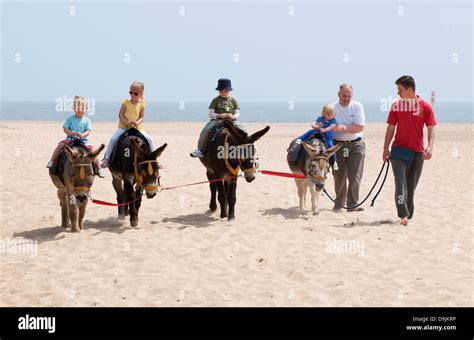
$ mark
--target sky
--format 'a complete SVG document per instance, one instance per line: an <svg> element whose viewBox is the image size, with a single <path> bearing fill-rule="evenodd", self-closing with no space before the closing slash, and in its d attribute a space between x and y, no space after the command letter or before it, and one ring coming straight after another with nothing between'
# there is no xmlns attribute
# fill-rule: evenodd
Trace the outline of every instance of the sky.
<svg viewBox="0 0 474 340"><path fill-rule="evenodd" d="M1 101L55 100L64 96L82 95L99 100L119 100L128 96L129 84L135 80L144 82L146 100L167 102L188 101L206 102L216 95L214 89L220 77L232 79L235 95L240 101L255 102L323 102L335 99L339 84L347 82L354 86L354 99L377 102L384 98L396 96L395 80L406 73L415 77L418 94L429 98L432 90L436 90L437 102L473 102L473 1L388 1L381 1L71 1L1 1Z"/></svg>

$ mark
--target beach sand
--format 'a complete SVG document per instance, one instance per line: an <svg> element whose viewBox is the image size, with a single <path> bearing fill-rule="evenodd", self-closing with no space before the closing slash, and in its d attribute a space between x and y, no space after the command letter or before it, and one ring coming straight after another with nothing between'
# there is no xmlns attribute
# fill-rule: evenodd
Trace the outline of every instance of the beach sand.
<svg viewBox="0 0 474 340"><path fill-rule="evenodd" d="M416 209L414 218L407 227L399 226L394 203L394 179L390 169L387 182L374 207L367 203L363 212L331 212L332 205L327 197L321 196L319 216L297 210L298 198L294 180L260 175L250 184L239 178L235 221L220 220L218 213L207 214L210 192L207 184L161 192L151 200L143 199L138 228L129 228L129 221L118 221L116 208L88 204L84 230L78 235L60 228L60 206L45 166L54 147L63 136L60 122L18 122L2 121L1 126L1 188L0 266L2 273L0 284L0 306L473 306L473 198L472 125L442 124L438 127L433 159L425 163L415 199ZM204 168L198 160L189 157L204 123L147 122L146 127L158 146L165 142L169 145L160 159L163 166L161 182L164 187L207 179ZM288 171L285 151L291 139L307 129L307 124L276 123L257 144L261 169ZM385 124L366 125L367 153L360 197L366 196L380 168ZM90 140L95 145L106 143L117 124L113 122L94 122ZM95 198L112 202L116 199L109 175L104 179L96 178L92 191ZM15 242L28 242L33 246L29 253L14 251ZM246 123L250 133L265 127L263 123ZM333 193L333 179L329 176L326 187Z"/></svg>

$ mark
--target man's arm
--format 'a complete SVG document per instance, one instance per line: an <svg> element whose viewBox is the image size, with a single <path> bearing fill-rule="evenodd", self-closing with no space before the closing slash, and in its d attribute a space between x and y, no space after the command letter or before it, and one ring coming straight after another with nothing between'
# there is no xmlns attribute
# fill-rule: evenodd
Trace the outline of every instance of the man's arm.
<svg viewBox="0 0 474 340"><path fill-rule="evenodd" d="M427 126L428 132L428 146L425 151L424 155L424 159L427 160L431 159L432 155L433 148L435 139L435 125L430 125L432 126Z"/></svg>
<svg viewBox="0 0 474 340"><path fill-rule="evenodd" d="M394 135L396 125L388 124L385 135L385 138L383 150L383 161L386 161L390 156L389 148L391 140L392 140Z"/></svg>
<svg viewBox="0 0 474 340"><path fill-rule="evenodd" d="M338 132L357 133L361 132L364 130L364 126L362 125L353 124L348 126L344 125L337 125L334 131Z"/></svg>

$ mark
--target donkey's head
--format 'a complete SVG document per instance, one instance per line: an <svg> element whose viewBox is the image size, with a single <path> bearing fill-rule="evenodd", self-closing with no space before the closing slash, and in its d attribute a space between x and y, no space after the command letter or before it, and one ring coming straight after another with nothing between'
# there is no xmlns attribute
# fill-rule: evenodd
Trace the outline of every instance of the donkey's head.
<svg viewBox="0 0 474 340"><path fill-rule="evenodd" d="M307 175L312 183L314 183L317 191L323 190L325 180L329 171L329 165L330 167L329 159L341 146L341 144L336 145L328 149L322 141L318 139L313 139L312 144L302 143L308 155L305 166Z"/></svg>
<svg viewBox="0 0 474 340"><path fill-rule="evenodd" d="M134 171L137 184L141 186L145 190L147 198L153 198L160 186L159 164L157 160L167 146L166 143L157 149L151 152L137 137L131 137L131 143L136 155L134 163Z"/></svg>
<svg viewBox="0 0 474 340"><path fill-rule="evenodd" d="M251 135L249 135L245 132L237 128L230 121L226 125L234 140L237 144L238 151L237 154L239 165L244 173L244 177L248 183L252 182L255 178L255 174L258 168L258 158L256 153L256 149L254 143L258 140L269 131L270 127L268 126L258 131Z"/></svg>
<svg viewBox="0 0 474 340"><path fill-rule="evenodd" d="M101 151L106 147L103 143L99 147L89 152L84 151L76 148L72 148L67 145L64 148L65 153L71 163L70 172L63 177L68 178L73 188L73 193L76 199L80 203L87 201L87 195L89 192L94 180L94 173L92 164Z"/></svg>

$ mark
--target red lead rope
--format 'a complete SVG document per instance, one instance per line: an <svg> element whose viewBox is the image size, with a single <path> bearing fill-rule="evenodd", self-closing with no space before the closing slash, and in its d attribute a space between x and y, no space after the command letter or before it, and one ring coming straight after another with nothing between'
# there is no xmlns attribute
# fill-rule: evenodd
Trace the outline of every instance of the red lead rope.
<svg viewBox="0 0 474 340"><path fill-rule="evenodd" d="M279 172L267 170L261 170L260 173L267 175L282 177L293 178L302 179L306 178L306 176L302 174L295 174L291 173Z"/></svg>
<svg viewBox="0 0 474 340"><path fill-rule="evenodd" d="M164 190L169 190L178 188L183 187L196 185L201 184L209 183L231 179L239 177L240 176L227 176L229 177L224 177L216 179L204 181L197 182L180 185L162 188L162 192Z"/></svg>
<svg viewBox="0 0 474 340"><path fill-rule="evenodd" d="M204 181L195 182L186 184L168 187L162 188L161 191L168 190L201 184L216 182L225 180L232 179L239 177L240 176L230 176L226 177L221 178ZM306 178L306 176L302 174L296 174L266 170L262 170L258 172L266 175L282 177L291 178L297 178L299 179ZM141 198L141 195L134 200L130 202L122 203L113 203L95 199L91 198L91 202L99 205L112 206L123 206L128 205L135 202Z"/></svg>
<svg viewBox="0 0 474 340"><path fill-rule="evenodd" d="M135 202L142 197L140 196L134 200L130 202L122 203L112 203L104 201L91 198L91 202L99 205L112 206L123 206L128 205Z"/></svg>

